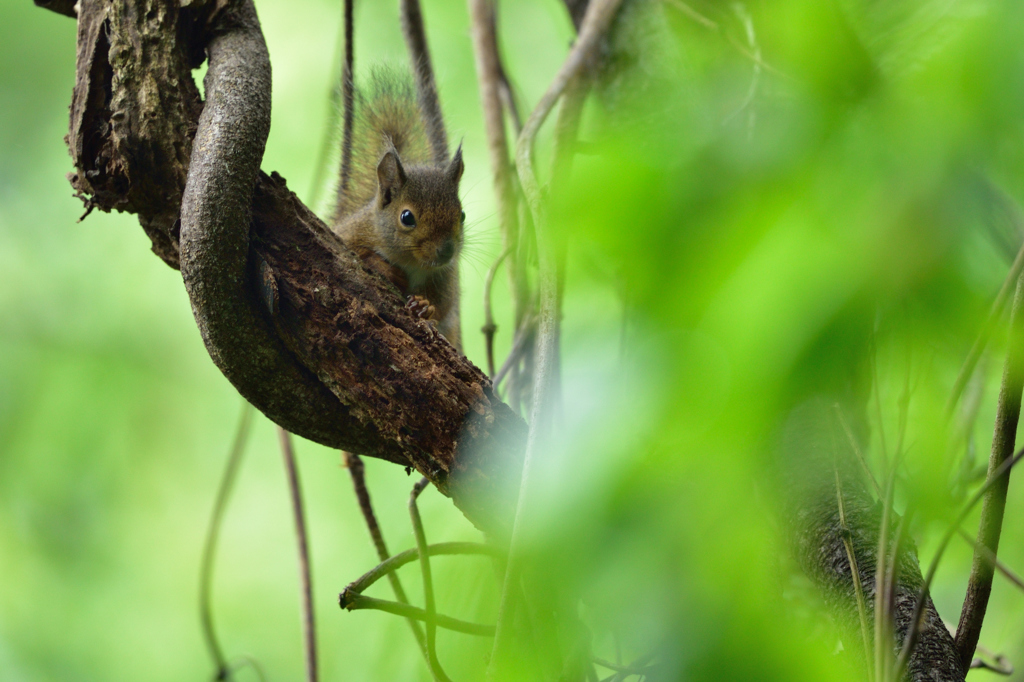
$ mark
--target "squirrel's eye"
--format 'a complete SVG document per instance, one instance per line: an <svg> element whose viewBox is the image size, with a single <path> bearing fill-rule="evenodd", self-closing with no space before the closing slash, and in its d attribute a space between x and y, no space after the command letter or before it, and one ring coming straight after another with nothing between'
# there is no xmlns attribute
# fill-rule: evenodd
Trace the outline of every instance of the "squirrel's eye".
<svg viewBox="0 0 1024 682"><path fill-rule="evenodd" d="M400 215L400 220L401 224L407 227L411 228L416 226L416 222L415 218L412 213L408 210L404 210Z"/></svg>
<svg viewBox="0 0 1024 682"><path fill-rule="evenodd" d="M462 211L461 214L461 222L464 223L466 219L466 215L465 211Z"/></svg>

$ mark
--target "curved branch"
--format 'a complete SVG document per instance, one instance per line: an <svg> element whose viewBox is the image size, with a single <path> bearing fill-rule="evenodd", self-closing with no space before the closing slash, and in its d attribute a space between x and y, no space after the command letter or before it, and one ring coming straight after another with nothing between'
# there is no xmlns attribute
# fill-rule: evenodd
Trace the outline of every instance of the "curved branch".
<svg viewBox="0 0 1024 682"><path fill-rule="evenodd" d="M247 0L234 11L226 13L208 47L210 65L204 82L208 98L198 125L181 206L180 266L196 321L211 358L242 395L286 429L320 441L330 439L329 425L348 418L347 410L315 376L295 362L261 315L246 289L250 216L253 191L270 125L271 73L269 58L252 1ZM311 425L305 413L307 404L321 405L324 419Z"/></svg>
<svg viewBox="0 0 1024 682"><path fill-rule="evenodd" d="M383 577L393 573L403 566L420 559L421 554L419 548L414 548L402 552L387 559L348 585L340 596L341 607L346 608L347 601L352 595L362 593ZM505 558L502 552L491 545L468 542L446 542L427 546L426 555L431 556L462 555L474 555L487 556L501 561Z"/></svg>
<svg viewBox="0 0 1024 682"><path fill-rule="evenodd" d="M348 611L370 609L385 611L410 619L433 623L438 627L466 634L485 637L494 636L494 626L463 621L443 614L432 614L423 609L406 604L369 597L358 594L352 596L351 601L344 606Z"/></svg>

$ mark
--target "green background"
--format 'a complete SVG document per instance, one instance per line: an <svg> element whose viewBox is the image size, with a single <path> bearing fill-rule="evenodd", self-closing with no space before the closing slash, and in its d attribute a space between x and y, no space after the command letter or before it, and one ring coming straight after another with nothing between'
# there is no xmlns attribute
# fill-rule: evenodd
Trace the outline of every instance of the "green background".
<svg viewBox="0 0 1024 682"><path fill-rule="evenodd" d="M573 187L555 201L553 231L570 245L563 338L566 405L561 439L546 449L529 541L549 583L579 596L597 654L613 659L615 632L627 659L656 647L679 679L848 679L810 587L787 560L767 453L793 402L825 389L864 359L862 326L874 331L879 381L867 455L878 475L882 447L893 453L904 386L910 386L897 510L916 506L914 533L924 564L974 478L962 473L965 448L940 415L950 386L1022 237L983 188L987 178L1012 201L1024 199L1024 71L1021 10L983 2L841 3L846 29L816 3L791 0L772 7L751 2L764 58L785 76L764 72L750 101L752 61L742 55L743 22L713 2L706 7L726 28L716 34L664 4L668 21L641 40L676 46L637 68L653 75L651 89L624 105L637 125L605 120L598 106L589 110L583 136L610 141L578 161ZM212 675L198 628L197 577L201 545L218 480L242 404L202 347L179 275L158 261L133 216L83 213L64 176L72 167L63 141L74 74L75 21L15 0L0 2L0 680L185 680ZM251 654L274 680L301 679L301 644L292 524L274 428L259 415L222 534L214 591L215 619L230 658ZM296 443L310 520L321 665L324 680L428 680L428 674L403 621L386 613L339 611L336 593L376 562L339 454L302 440ZM325 214L331 191L313 187L335 79L340 2L261 0L257 3L275 70L273 122L264 163ZM423 1L450 138L464 141L467 170L462 185L470 236L462 268L465 351L483 366L481 281L500 248L464 3ZM571 25L555 0L504 2L501 27L508 66L526 111L540 96L572 42ZM475 558L444 558L435 562L440 610L469 620L494 622L497 594L491 569ZM414 546L405 504L413 479L393 465L367 459L367 475L392 552ZM1024 667L1024 595L998 575L981 644ZM359 3L356 76L374 62L405 60L394 3ZM980 463L987 454L1005 345L1004 319L976 382L981 407L972 442ZM955 623L970 563L970 547L954 539L932 590L940 614ZM476 540L479 533L433 489L421 502L429 541ZM488 643L442 632L438 651L454 680L480 679ZM999 556L1024 571L1024 491L1014 482ZM509 348L510 312L502 275L495 291L499 359ZM422 603L415 566L403 575L414 602ZM551 136L547 127L537 144L542 162Z"/></svg>

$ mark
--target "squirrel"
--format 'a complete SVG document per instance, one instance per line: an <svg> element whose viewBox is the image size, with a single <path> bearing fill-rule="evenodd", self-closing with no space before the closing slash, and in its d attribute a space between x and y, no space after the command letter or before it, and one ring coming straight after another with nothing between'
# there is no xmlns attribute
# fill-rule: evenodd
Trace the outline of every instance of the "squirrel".
<svg viewBox="0 0 1024 682"><path fill-rule="evenodd" d="M354 94L354 124L349 151L352 170L346 181L344 171L332 229L358 254L365 266L386 276L408 299L407 306L423 319L435 321L439 332L460 351L458 256L462 248L465 215L457 192L464 169L461 145L448 164L435 165L421 110L411 79L391 69L376 69L369 88Z"/></svg>

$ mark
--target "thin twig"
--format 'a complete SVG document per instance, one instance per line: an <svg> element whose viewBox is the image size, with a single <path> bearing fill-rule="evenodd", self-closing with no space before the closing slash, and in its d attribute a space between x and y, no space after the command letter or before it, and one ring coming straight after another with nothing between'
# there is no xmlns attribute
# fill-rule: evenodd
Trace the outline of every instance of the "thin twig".
<svg viewBox="0 0 1024 682"><path fill-rule="evenodd" d="M903 389L898 400L898 404L897 439L894 452L894 457L898 459L902 457L904 453L904 444L908 422L909 406L911 395L911 371L912 367L911 348L908 344L907 351L906 371Z"/></svg>
<svg viewBox="0 0 1024 682"><path fill-rule="evenodd" d="M1022 245L1016 256L1006 277L990 309L989 314L968 354L956 378L945 408L946 416L950 417L966 386L985 348L998 320L1002 315L1010 294L1024 269L1024 245Z"/></svg>
<svg viewBox="0 0 1024 682"><path fill-rule="evenodd" d="M417 498L429 484L428 479L424 477L414 485L409 500L409 509L418 551L423 582L425 606L426 638L429 666L435 678L444 682L451 682L437 659L436 648L436 635L437 621L431 570L429 556L429 551L422 522L417 504Z"/></svg>
<svg viewBox="0 0 1024 682"><path fill-rule="evenodd" d="M337 75L332 71L330 89L328 95L327 114L317 159L313 166L313 176L310 183L307 204L311 209L316 210L325 184L325 176L328 162L337 142L337 128L342 98L342 66ZM342 62L344 58L344 21L337 38L337 43L334 50L336 62Z"/></svg>
<svg viewBox="0 0 1024 682"><path fill-rule="evenodd" d="M530 477L532 461L539 447L549 414L547 396L552 377L552 369L557 366L556 352L558 295L557 264L545 239L542 200L539 185L532 164L532 147L536 134L567 86L581 71L590 60L614 17L621 0L592 0L588 7L576 42L551 85L529 117L518 140L516 151L516 164L520 182L532 213L538 246L540 301L540 316L538 333L537 366L534 376L531 416L518 499L509 550L509 557L499 607L496 635L487 674L488 679L493 679L497 671L503 667L510 639L515 608L513 602L518 589L520 574L519 547L526 507L530 494Z"/></svg>
<svg viewBox="0 0 1024 682"><path fill-rule="evenodd" d="M999 654L994 654L979 645L977 649L995 660L993 664L979 657L975 657L971 663L970 669L982 669L990 671L1000 675L1009 676L1013 674L1014 668L1005 655Z"/></svg>
<svg viewBox="0 0 1024 682"><path fill-rule="evenodd" d="M492 382L495 387L499 386L503 380L522 357L527 348L531 346L534 334L536 330L531 316L524 321L524 324L520 331L513 340L513 344L505 361L494 377Z"/></svg>
<svg viewBox="0 0 1024 682"><path fill-rule="evenodd" d="M380 562L385 562L390 556L374 512L368 489L365 482L365 468L360 456L343 451L345 464L350 473L358 502ZM387 574L388 578L397 601L403 604L409 604L409 600L397 574L392 571ZM409 626L424 656L427 654L425 635L417 622L412 619L408 619Z"/></svg>
<svg viewBox="0 0 1024 682"><path fill-rule="evenodd" d="M509 152L503 113L502 99L509 111L517 134L520 128L519 115L501 61L497 35L497 8L494 0L468 0L475 62L496 199L498 206L499 230L509 263L506 269L512 298L516 325L522 320L529 299L526 279L521 267L518 197ZM489 373L494 377L494 371L492 366Z"/></svg>
<svg viewBox="0 0 1024 682"><path fill-rule="evenodd" d="M418 99L426 130L432 149L435 164L442 165L448 163L448 143L433 70L424 27L422 12L418 0L401 0L401 25L416 77Z"/></svg>
<svg viewBox="0 0 1024 682"><path fill-rule="evenodd" d="M305 645L306 679L310 682L317 682L318 676L315 621L312 594L312 583L308 541L299 475L289 432L278 426L278 433L287 476L296 529L303 615L303 632Z"/></svg>
<svg viewBox="0 0 1024 682"><path fill-rule="evenodd" d="M885 593L884 598L887 624L894 625L895 597L900 570L900 558L905 533L913 514L913 510L907 510L902 517L898 525L891 555L887 564L885 580ZM890 680L894 682L900 679L896 671L894 662L893 668L887 669L886 674L886 682ZM893 655L889 646L885 661L891 660ZM892 630L889 631L890 638L886 640L891 642ZM888 676L891 670L892 675Z"/></svg>
<svg viewBox="0 0 1024 682"><path fill-rule="evenodd" d="M237 476L252 420L253 408L248 402L243 400L243 406L226 465L216 496L203 549L200 572L200 583L199 606L203 637L217 670L216 679L225 679L229 671L228 663L224 655L214 628L211 603L211 591L217 542L227 503Z"/></svg>
<svg viewBox="0 0 1024 682"><path fill-rule="evenodd" d="M1024 273L1018 281L1011 313L1009 340L998 404L995 428L989 462L989 472L996 470L1011 454L1014 448L1024 386ZM979 639L992 586L993 566L976 551L955 639L963 670L969 666ZM983 502L977 540L997 556L1009 482L1008 475L990 488Z"/></svg>
<svg viewBox="0 0 1024 682"><path fill-rule="evenodd" d="M592 655L591 660L597 665L615 672L631 675L648 675L655 669L651 666L639 666L635 667L617 664Z"/></svg>
<svg viewBox="0 0 1024 682"><path fill-rule="evenodd" d="M513 87L502 64L499 62L500 76L499 91L502 103L509 115L513 131L517 139L522 129L522 121L519 108Z"/></svg>
<svg viewBox="0 0 1024 682"><path fill-rule="evenodd" d="M555 78L525 123L516 145L516 165L520 182L534 218L535 229L539 229L539 218L543 213L540 187L533 167L532 154L533 143L540 128L570 83L592 59L599 45L600 40L608 30L622 0L592 0L589 5L576 42Z"/></svg>
<svg viewBox="0 0 1024 682"><path fill-rule="evenodd" d="M345 52L342 70L341 85L343 112L343 133L339 185L336 211L339 215L343 204L346 200L351 171L354 113L354 83L353 0L344 0L343 8L344 14Z"/></svg>
<svg viewBox="0 0 1024 682"><path fill-rule="evenodd" d="M869 662L873 658L862 583L860 577L859 568L851 537L851 533L846 522L845 504L838 464L838 447L834 427L830 422L830 434L832 438L833 456L833 466L842 540L846 553L851 573L851 577L858 609L865 660ZM859 454L855 439L846 424L838 402L834 407L837 418L845 430L851 445ZM869 681L874 679L869 666Z"/></svg>
<svg viewBox="0 0 1024 682"><path fill-rule="evenodd" d="M887 583L885 579L888 553L888 535L898 463L895 459L887 477L885 493L881 501L883 508L876 558L875 577L874 628L874 679L878 682L885 682L887 672L893 668L888 662L892 656L892 648L888 643L890 639L891 621L888 617L890 613L888 607L889 599L886 593Z"/></svg>
<svg viewBox="0 0 1024 682"><path fill-rule="evenodd" d="M793 77L768 63L763 60L759 51L752 53L723 28L722 24L697 11L690 5L680 0L663 0L668 4L700 25L709 30L719 33L724 36L727 42L743 56L750 60L756 65L779 76L788 80L793 80Z"/></svg>
<svg viewBox="0 0 1024 682"><path fill-rule="evenodd" d="M855 437L846 421L838 402L834 406L837 417L860 464L862 469L870 482L879 500L883 500L883 492L867 464L866 460L858 445Z"/></svg>
<svg viewBox="0 0 1024 682"><path fill-rule="evenodd" d="M881 463L882 471L888 471L888 453L885 435L884 422L880 391L880 382L877 359L878 350L877 343L877 330L873 330L870 341L871 347L870 352L870 356L873 385L873 391L875 400L876 416L878 423L878 430L880 445ZM878 498L881 499L881 493Z"/></svg>
<svg viewBox="0 0 1024 682"><path fill-rule="evenodd" d="M913 616L896 665L896 679L900 679L917 639L925 600L939 562L950 540L974 506L984 497L987 492L1000 482L1003 478L1024 456L1024 448L1011 458L1003 462L994 472L989 475L986 481L968 501L942 538L930 565L917 599ZM967 665L961 666L966 669Z"/></svg>
<svg viewBox="0 0 1024 682"><path fill-rule="evenodd" d="M567 87L560 106L553 137L552 168L552 194L560 194L562 186L568 179L575 152L583 105L590 90L591 82L591 74L585 69L574 78Z"/></svg>
<svg viewBox="0 0 1024 682"><path fill-rule="evenodd" d="M253 669L261 682L266 682L267 677L261 664L256 659L249 656L242 656L237 663L231 665L225 677L218 677L217 680L230 680L235 673L247 667Z"/></svg>
<svg viewBox="0 0 1024 682"><path fill-rule="evenodd" d="M380 579L407 564L418 560L420 556L419 549L415 548L400 553L389 558L348 585L340 596L341 607L345 606L348 593L362 593ZM429 545L427 549L429 556L464 555L477 555L490 556L504 562L505 557L501 551L490 545L480 543L464 542L449 542Z"/></svg>
<svg viewBox="0 0 1024 682"><path fill-rule="evenodd" d="M423 609L403 603L378 599L359 594L353 594L345 606L346 610L364 610L368 609L379 610L419 621L424 621L429 628L431 624L449 630L477 636L490 637L494 635L494 626L469 622L441 614L429 613ZM437 670L435 674L444 672Z"/></svg>
<svg viewBox="0 0 1024 682"><path fill-rule="evenodd" d="M1024 580L1006 566L986 547L970 536L960 528L957 528L958 534L998 570L1003 575L1019 589L1024 590Z"/></svg>
<svg viewBox="0 0 1024 682"><path fill-rule="evenodd" d="M755 99L762 72L762 62L761 49L757 39L753 20L745 5L741 2L733 2L732 8L743 26L748 45L754 54L752 78L747 93L739 107L725 119L726 123L749 107L748 128L748 138L752 140L756 118L756 114L752 105Z"/></svg>
<svg viewBox="0 0 1024 682"><path fill-rule="evenodd" d="M493 380L495 376L494 353L494 337L497 330L497 326L494 321L491 300L493 281L497 270L509 254L511 249L506 248L490 267L485 279L484 294L484 307L485 323L481 329L485 337L489 377Z"/></svg>
<svg viewBox="0 0 1024 682"><path fill-rule="evenodd" d="M865 660L871 660L872 656L870 637L870 631L867 620L866 605L856 557L850 536L850 531L846 522L844 501L838 468L834 466L838 507L840 516L840 526L842 533L842 540L846 551L857 604L864 650Z"/></svg>
<svg viewBox="0 0 1024 682"><path fill-rule="evenodd" d="M651 652L637 658L627 667L630 671L645 668L650 661L656 656L655 652ZM630 675L636 673L620 671L610 678L612 682L620 682Z"/></svg>
<svg viewBox="0 0 1024 682"><path fill-rule="evenodd" d="M696 22L709 29L718 30L720 27L718 23L696 10L691 6L681 0L666 0L670 5Z"/></svg>

